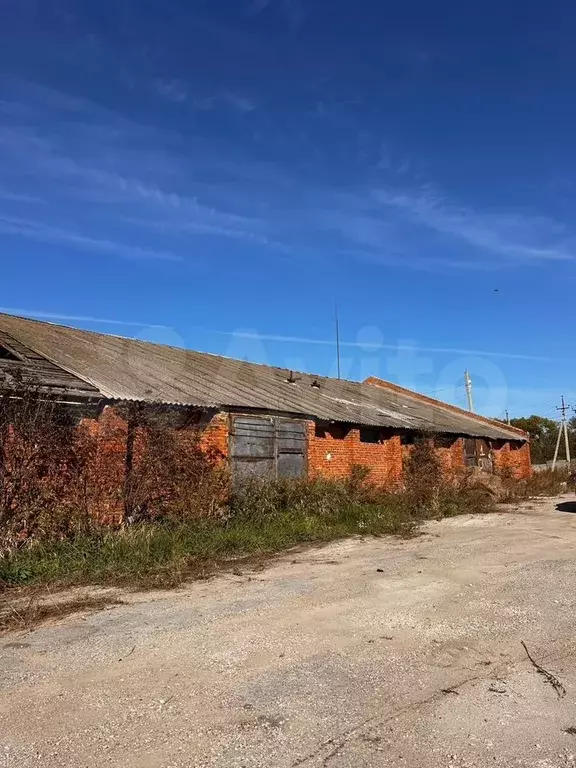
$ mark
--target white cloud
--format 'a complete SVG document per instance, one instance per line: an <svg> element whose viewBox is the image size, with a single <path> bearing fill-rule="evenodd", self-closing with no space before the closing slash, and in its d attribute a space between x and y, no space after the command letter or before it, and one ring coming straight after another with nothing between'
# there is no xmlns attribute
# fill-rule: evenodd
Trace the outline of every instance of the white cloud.
<svg viewBox="0 0 576 768"><path fill-rule="evenodd" d="M67 197L72 194L76 203L81 201L97 204L123 203L127 206L138 206L139 215L127 217L122 210L115 216L160 229L191 233L208 234L266 244L270 242L263 231L264 225L260 220L201 203L198 198L168 189L163 189L156 183L85 161L81 155L79 159L59 153L59 148L46 138L37 136L34 132L22 132L4 127L0 132L0 150L2 143L9 147L12 160L18 156L22 167L35 176L44 184L50 183L53 198L56 189L55 184L63 185L63 194ZM103 145L107 164L113 167L138 163L145 169L151 165L150 160L146 155L136 155L134 163L130 162L130 152L123 149L113 150ZM169 159L159 157L159 161L165 168ZM79 186L79 192L68 187L70 183ZM152 155L154 176L157 162ZM144 204L149 211L141 209Z"/></svg>
<svg viewBox="0 0 576 768"><path fill-rule="evenodd" d="M341 347L353 348L392 351L456 355L469 355L541 362L555 362L554 358L519 353L469 349L446 346L438 347L431 347L400 343L394 344L376 343L372 344L362 341L351 342L347 341L341 341ZM261 334L256 332L238 331L233 332L212 330L210 332L218 335L233 336L240 338L283 343L292 343L336 347L336 339L324 339L305 337L270 334Z"/></svg>
<svg viewBox="0 0 576 768"><path fill-rule="evenodd" d="M299 0L251 0L247 10L256 15L269 10L275 9L290 22L291 26L298 27L303 21L306 14L303 3Z"/></svg>
<svg viewBox="0 0 576 768"><path fill-rule="evenodd" d="M151 84L153 91L162 98L168 101L176 103L181 103L186 101L188 97L188 85L183 80L177 79L154 78Z"/></svg>
<svg viewBox="0 0 576 768"><path fill-rule="evenodd" d="M255 111L257 107L256 103L246 96L229 92L224 92L213 96L195 98L192 103L195 109L199 111L211 111L220 108L227 108L238 113L245 114Z"/></svg>
<svg viewBox="0 0 576 768"><path fill-rule="evenodd" d="M22 237L40 242L46 242L60 244L71 247L76 247L86 250L114 255L131 260L148 260L181 261L181 257L168 251L158 251L109 240L93 238L74 231L61 228L30 220L0 215L0 233Z"/></svg>
<svg viewBox="0 0 576 768"><path fill-rule="evenodd" d="M0 307L0 312L19 316L45 320L56 320L73 322L92 323L130 327L146 328L167 328L163 325L151 324L146 322L130 321L90 316L64 314L40 310L6 307Z"/></svg>
<svg viewBox="0 0 576 768"><path fill-rule="evenodd" d="M241 157L200 136L183 135L174 130L134 123L92 102L32 85L19 84L13 96L26 102L26 114L9 108L0 130L0 160L5 180L13 180L19 196L0 188L0 198L12 214L14 206L37 200L37 192L45 196L42 218L65 209L81 216L81 220L102 227L103 216L139 228L134 234L140 242L143 227L179 240L186 248L196 235L208 235L264 246L302 259L351 260L429 270L490 270L555 262L570 263L576 258L576 227L507 207L487 211L469 204L461 205L428 186L408 187L414 172L403 162L405 155L378 142L381 153L380 174L388 183L351 187L346 191L323 186L320 181L303 180L294 169ZM257 109L255 102L243 95L227 91L208 98L196 98L187 90L187 106L201 110L221 110L213 116L224 120L230 110L242 115ZM156 84L177 99L179 81L164 80ZM45 224L44 239L65 236L57 227L48 232ZM23 227L27 237L39 239L38 229ZM111 244L103 238L98 248L111 250ZM79 233L66 232L69 237L92 239ZM4 220L4 228L17 226Z"/></svg>
<svg viewBox="0 0 576 768"><path fill-rule="evenodd" d="M41 204L46 201L38 196L14 192L4 189L0 189L0 200L4 201L20 203Z"/></svg>
<svg viewBox="0 0 576 768"><path fill-rule="evenodd" d="M246 113L256 110L256 106L255 102L245 96L232 93L224 93L220 98L223 103L228 105L235 110L239 112Z"/></svg>
<svg viewBox="0 0 576 768"><path fill-rule="evenodd" d="M494 213L458 206L425 188L415 193L383 189L374 190L373 197L387 209L392 209L409 218L413 223L427 228L438 234L450 236L465 243L486 254L521 262L552 261L572 261L576 259L576 249L558 222L542 217L509 212Z"/></svg>

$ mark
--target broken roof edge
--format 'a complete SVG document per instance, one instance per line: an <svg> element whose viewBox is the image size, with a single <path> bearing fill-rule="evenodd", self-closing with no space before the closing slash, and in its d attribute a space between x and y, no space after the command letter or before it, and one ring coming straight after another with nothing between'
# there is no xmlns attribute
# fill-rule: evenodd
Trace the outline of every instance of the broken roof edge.
<svg viewBox="0 0 576 768"><path fill-rule="evenodd" d="M340 424L352 428L362 429L364 428L384 430L388 429L398 434L409 433L447 435L459 438L484 438L504 440L504 437L495 438L488 435L481 429L474 431L469 430L465 431L454 428L442 428L436 429L433 425L403 426L383 426L373 420L362 420L334 419L323 417L313 413L252 406L245 406L221 404L210 404L141 400L125 398L103 398L101 402L105 405L137 405L149 407L176 408L223 413L234 415L252 415L257 416L268 415L283 418L304 420L320 424ZM529 436L526 432L520 436L525 441L529 441ZM502 425L496 422L495 426L501 429Z"/></svg>
<svg viewBox="0 0 576 768"><path fill-rule="evenodd" d="M530 440L530 435L521 429L497 420L477 414L446 402L428 396L387 381L378 377L371 376L365 379L363 383L369 385L387 389L409 396L414 397L428 403L444 408L457 414L488 425L494 427L518 434L519 438L529 442Z"/></svg>
<svg viewBox="0 0 576 768"><path fill-rule="evenodd" d="M72 331L99 337L105 336L139 345L152 347L160 349L172 349L181 352L189 352L204 355L227 362L236 363L241 365L246 364L263 368L326 380L335 378L320 373L301 371L284 366L276 366L265 363L250 361L216 353L192 348L187 346L179 346L151 341L112 333L97 331L57 322L5 312L0 312L0 319L3 317L35 323L41 325L47 325L57 328L62 328ZM64 366L51 360L46 354L35 349L27 343L29 349L44 357L65 370L68 370ZM342 381L357 384L363 383L352 379L341 379ZM142 327L156 327L171 328L168 326L147 325L143 322ZM66 371L81 378L83 378L71 371ZM86 382L95 386L90 380Z"/></svg>

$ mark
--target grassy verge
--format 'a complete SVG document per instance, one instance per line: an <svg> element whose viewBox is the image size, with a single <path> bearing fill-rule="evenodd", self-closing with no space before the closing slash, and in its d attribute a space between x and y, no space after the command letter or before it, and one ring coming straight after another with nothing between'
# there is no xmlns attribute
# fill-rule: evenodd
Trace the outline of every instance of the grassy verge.
<svg viewBox="0 0 576 768"><path fill-rule="evenodd" d="M40 541L28 544L0 560L0 587L6 588L30 585L50 585L109 584L148 587L176 586L187 578L207 576L238 558L261 558L310 541L320 543L355 535L381 536L388 534L406 536L412 535L423 520L474 511L484 512L493 510L492 502L473 490L457 491L447 488L435 493L433 503L426 505L406 493L396 494L356 488L351 484L322 482L286 482L248 487L235 497L230 519L199 519L176 523L146 523L121 530L99 529L90 534L57 541Z"/></svg>
<svg viewBox="0 0 576 768"><path fill-rule="evenodd" d="M538 472L534 472L531 478L523 480L515 480L505 476L502 478L506 494L505 501L521 501L536 497L556 496L569 490L573 490L573 484L570 471L565 468L554 469L547 469Z"/></svg>

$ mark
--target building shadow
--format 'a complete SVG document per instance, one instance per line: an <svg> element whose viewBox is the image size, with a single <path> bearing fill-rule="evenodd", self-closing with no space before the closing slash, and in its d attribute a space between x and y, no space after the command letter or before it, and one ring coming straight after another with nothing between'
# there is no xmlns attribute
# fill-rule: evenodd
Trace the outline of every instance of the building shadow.
<svg viewBox="0 0 576 768"><path fill-rule="evenodd" d="M574 513L576 514L576 500L574 501L569 501L561 503L556 505L556 510L561 512Z"/></svg>

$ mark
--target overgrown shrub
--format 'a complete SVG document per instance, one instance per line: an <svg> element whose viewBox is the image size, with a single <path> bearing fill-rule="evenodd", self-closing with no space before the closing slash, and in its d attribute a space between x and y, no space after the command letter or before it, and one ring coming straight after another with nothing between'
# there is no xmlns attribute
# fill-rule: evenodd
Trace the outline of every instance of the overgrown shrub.
<svg viewBox="0 0 576 768"><path fill-rule="evenodd" d="M284 516L308 514L327 518L337 513L342 507L351 502L351 492L347 482L320 478L304 479L280 479L276 480L250 479L236 486L230 497L229 512L231 518L246 521L262 521Z"/></svg>
<svg viewBox="0 0 576 768"><path fill-rule="evenodd" d="M433 518L439 516L442 491L446 489L447 483L443 474L441 465L432 440L425 436L416 441L412 447L404 466L406 494L414 515L423 518Z"/></svg>
<svg viewBox="0 0 576 768"><path fill-rule="evenodd" d="M124 414L129 430L119 418L118 440L126 440L126 449L110 456L88 429L77 426L68 409L43 389L16 379L0 389L0 584L126 580L141 583L176 583L192 570L213 569L217 563L232 557L272 552L306 541L325 541L350 535L411 534L423 520L464 513L491 511L494 502L480 488L468 487L446 479L431 441L425 438L412 447L405 463L405 490L383 488L371 482L369 468L357 464L345 479L312 478L247 481L231 490L227 467L216 452L205 448L199 431L167 427L140 407L129 407ZM124 510L124 527L115 529L98 524L101 505ZM112 480L107 477L108 459L115 465ZM534 479L545 486L545 473Z"/></svg>
<svg viewBox="0 0 576 768"><path fill-rule="evenodd" d="M72 409L42 387L17 375L0 384L0 557L28 542L42 540L55 541L93 532L102 523L109 524L124 513L125 523L160 521L182 522L198 516L208 517L221 515L226 504L229 484L227 470L213 451L203 449L199 433L192 429L170 429L150 424L145 420L131 422L130 451L109 454L105 446L99 445L98 438L80 424ZM121 430L119 440L126 436Z"/></svg>
<svg viewBox="0 0 576 768"><path fill-rule="evenodd" d="M506 501L517 501L540 496L554 496L566 491L568 487L573 487L572 475L567 467L562 467L554 470L550 469L534 472L530 478L517 480L513 477L511 472L506 468L499 473L506 491Z"/></svg>
<svg viewBox="0 0 576 768"><path fill-rule="evenodd" d="M124 503L127 523L133 524L138 522L166 520L174 522L182 522L197 517L211 517L223 515L229 488L229 478L227 469L217 453L202 446L200 433L195 430L179 430L146 425L138 428L134 451L124 489Z"/></svg>
<svg viewBox="0 0 576 768"><path fill-rule="evenodd" d="M17 376L0 388L0 553L17 545L22 539L56 538L88 530L91 526L85 468L92 458L93 446L88 436L75 430L69 413L56 398L33 384L24 382L21 377Z"/></svg>

